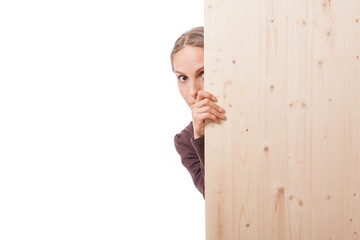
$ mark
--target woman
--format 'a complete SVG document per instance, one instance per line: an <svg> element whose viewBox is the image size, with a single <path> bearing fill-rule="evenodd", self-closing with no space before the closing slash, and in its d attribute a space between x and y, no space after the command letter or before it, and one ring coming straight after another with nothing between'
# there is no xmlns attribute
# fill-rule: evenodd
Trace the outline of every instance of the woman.
<svg viewBox="0 0 360 240"><path fill-rule="evenodd" d="M174 45L171 55L172 68L178 80L178 87L181 95L192 111L192 120L188 126L183 129L180 133L176 135L174 139L176 149L181 158L182 164L186 167L190 174L196 187L202 194L205 199L204 178L204 121L208 119L218 123L225 118L224 109L216 104L217 99L214 95L204 90L204 27L198 27L190 30L181 35L177 40Z"/></svg>

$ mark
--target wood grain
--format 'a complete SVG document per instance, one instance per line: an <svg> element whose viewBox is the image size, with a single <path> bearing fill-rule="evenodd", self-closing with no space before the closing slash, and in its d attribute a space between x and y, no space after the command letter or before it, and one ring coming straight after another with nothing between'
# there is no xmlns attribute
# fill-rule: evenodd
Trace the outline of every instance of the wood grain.
<svg viewBox="0 0 360 240"><path fill-rule="evenodd" d="M360 0L260 0L256 1L234 0L223 1L215 0L205 0L205 89L215 94L226 111L227 120L219 124L207 121L205 137L205 158L206 240L250 239L303 240L329 240L360 239Z"/></svg>

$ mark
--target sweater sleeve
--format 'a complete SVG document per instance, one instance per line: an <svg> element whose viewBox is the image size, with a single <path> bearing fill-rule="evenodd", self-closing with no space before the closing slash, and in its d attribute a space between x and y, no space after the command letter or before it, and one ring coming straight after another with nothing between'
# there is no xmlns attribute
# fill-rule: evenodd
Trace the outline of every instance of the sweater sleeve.
<svg viewBox="0 0 360 240"><path fill-rule="evenodd" d="M191 142L199 158L202 169L204 169L205 164L204 159L204 136L202 136L194 140L194 137L191 138Z"/></svg>
<svg viewBox="0 0 360 240"><path fill-rule="evenodd" d="M205 199L204 178L204 136L197 139L194 139L192 134L185 128L181 133L177 134L174 139L176 149L180 156L183 165L189 172L196 187L202 194Z"/></svg>

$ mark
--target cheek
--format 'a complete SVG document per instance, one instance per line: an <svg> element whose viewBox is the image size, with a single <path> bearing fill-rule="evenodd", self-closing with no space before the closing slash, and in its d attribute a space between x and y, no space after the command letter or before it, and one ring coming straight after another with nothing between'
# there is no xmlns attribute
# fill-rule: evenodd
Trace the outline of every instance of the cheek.
<svg viewBox="0 0 360 240"><path fill-rule="evenodd" d="M181 85L183 84L179 83L178 86L179 91L182 97L186 100L187 98L188 93L188 89L187 89L186 85Z"/></svg>
<svg viewBox="0 0 360 240"><path fill-rule="evenodd" d="M199 90L204 90L204 79L199 79L198 82L198 86L197 86Z"/></svg>
<svg viewBox="0 0 360 240"><path fill-rule="evenodd" d="M201 84L201 90L205 89L204 88L204 79L202 79Z"/></svg>

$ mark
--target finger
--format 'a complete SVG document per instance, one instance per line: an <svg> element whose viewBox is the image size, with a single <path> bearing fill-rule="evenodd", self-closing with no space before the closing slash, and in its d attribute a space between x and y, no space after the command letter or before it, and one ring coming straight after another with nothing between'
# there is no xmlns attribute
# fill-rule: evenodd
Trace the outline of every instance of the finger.
<svg viewBox="0 0 360 240"><path fill-rule="evenodd" d="M209 92L204 90L200 90L198 93L197 97L196 102L198 102L206 98L207 98L213 101L217 101L217 99L214 95Z"/></svg>
<svg viewBox="0 0 360 240"><path fill-rule="evenodd" d="M201 121L203 121L207 119L213 120L214 122L219 123L219 121L216 116L208 112L203 112L205 113L201 113L197 115L197 119Z"/></svg>
<svg viewBox="0 0 360 240"><path fill-rule="evenodd" d="M224 110L224 109L210 100L206 98L207 99L204 99L195 105L195 107L200 108L205 106L209 106L213 108L214 109L219 112L223 112Z"/></svg>
<svg viewBox="0 0 360 240"><path fill-rule="evenodd" d="M197 114L209 113L215 116L220 119L225 119L225 115L223 114L222 114L213 108L209 106L204 106L204 107L196 109L194 109L194 113Z"/></svg>

